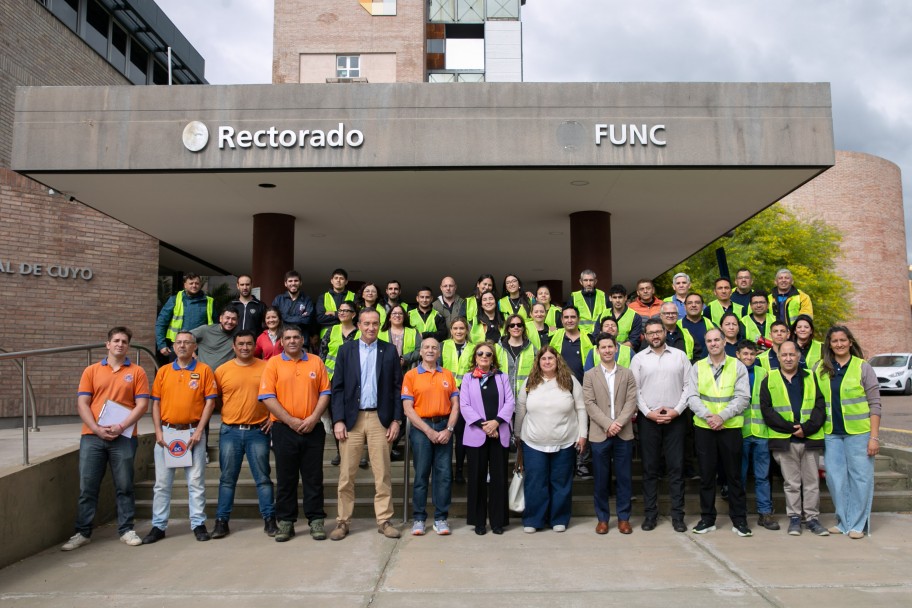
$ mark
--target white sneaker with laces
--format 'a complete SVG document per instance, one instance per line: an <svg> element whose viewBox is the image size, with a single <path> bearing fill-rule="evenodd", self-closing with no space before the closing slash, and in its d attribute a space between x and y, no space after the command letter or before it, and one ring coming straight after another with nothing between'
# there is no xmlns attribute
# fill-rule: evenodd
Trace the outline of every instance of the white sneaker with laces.
<svg viewBox="0 0 912 608"><path fill-rule="evenodd" d="M120 541L124 543L129 546L138 546L142 544L142 540L133 530L129 530L120 536Z"/></svg>
<svg viewBox="0 0 912 608"><path fill-rule="evenodd" d="M433 523L433 528L437 535L450 535L451 531L447 520L438 520Z"/></svg>
<svg viewBox="0 0 912 608"><path fill-rule="evenodd" d="M423 536L425 533L425 522L416 520L413 523L411 530L411 534L414 536Z"/></svg>
<svg viewBox="0 0 912 608"><path fill-rule="evenodd" d="M62 551L70 551L78 548L91 542L91 538L83 535L78 532L72 536L61 548Z"/></svg>

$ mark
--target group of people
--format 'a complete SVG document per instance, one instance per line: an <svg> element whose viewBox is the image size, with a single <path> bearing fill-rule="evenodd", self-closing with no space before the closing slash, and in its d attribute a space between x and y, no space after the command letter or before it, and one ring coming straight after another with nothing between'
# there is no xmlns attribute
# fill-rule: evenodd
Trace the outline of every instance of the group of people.
<svg viewBox="0 0 912 608"><path fill-rule="evenodd" d="M406 427L414 461L411 534L426 534L428 492L434 508L433 532L448 536L452 483L467 483L467 522L479 534L501 534L508 525L509 454L514 449L524 488L523 531L565 530L570 520L573 477L594 475L597 534L609 533L609 484L614 478L618 531L631 534L632 460L636 440L643 465L644 532L658 527L658 479L668 476L673 530L684 533L684 474L699 473L701 517L691 530L699 535L716 529L715 493L720 482L727 496L733 532L750 537L745 489L748 467L754 475L759 526L776 531L769 480L770 458L779 463L784 480L789 534L865 536L873 497L873 458L879 450L880 397L876 378L847 326L831 326L822 341L815 340L811 298L794 286L790 271L782 269L770 294L755 289L749 269L715 281L715 299L706 304L683 272L673 278L674 294L660 301L651 280L639 280L632 298L621 284L599 291L595 272L583 270L579 287L562 307L552 302L547 286L528 293L517 275L503 277L503 295L497 298L493 275L480 275L473 295L461 299L451 276L443 278L437 298L429 287L419 288L414 305L401 302L401 285L389 281L382 299L377 284L364 283L357 294L347 290L348 274L337 268L316 307L300 290L300 273L286 272L285 289L268 308L253 296L251 276L238 277L238 297L213 320L212 299L202 293L200 276L186 275L183 289L164 305L156 325L158 351L172 360L160 368L150 389L146 374L126 357L132 333L122 326L109 331L106 358L84 371L76 405L84 424L80 452L80 496L75 535L62 547L69 551L89 542L101 478L110 462L116 490L120 539L130 545L155 543L165 537L175 468L167 463L166 429L189 432L187 478L191 527L198 541L227 537L236 483L245 454L255 480L265 532L281 543L295 536L299 487L312 538L342 540L350 533L357 466L370 467L375 483L374 507L378 532L391 539L401 536L392 521L390 465ZM138 423L150 405L156 441L152 530L142 539L133 530L132 462ZM208 420L221 402L218 510L211 535L206 525L204 486ZM323 452L327 432L336 440L339 475L337 525L326 534L323 489ZM828 529L819 522L819 456L826 450L827 483L836 508L836 523ZM112 401L129 412L115 424L99 423L101 412ZM270 447L275 455L275 492L269 464Z"/></svg>

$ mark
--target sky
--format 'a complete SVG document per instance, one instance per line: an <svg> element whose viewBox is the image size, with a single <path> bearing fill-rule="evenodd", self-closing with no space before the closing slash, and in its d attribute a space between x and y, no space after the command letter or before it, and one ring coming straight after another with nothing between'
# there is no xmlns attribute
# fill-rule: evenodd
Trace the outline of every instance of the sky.
<svg viewBox="0 0 912 608"><path fill-rule="evenodd" d="M682 82L694 81L767 82L830 82L836 149L869 153L895 162L902 170L907 235L912 234L912 2L905 0L687 0L643 0L635 3L618 0L528 0L522 11L525 82L631 81ZM206 60L206 77L211 84L271 83L273 0L155 0ZM911 239L907 238L907 256L912 259Z"/></svg>

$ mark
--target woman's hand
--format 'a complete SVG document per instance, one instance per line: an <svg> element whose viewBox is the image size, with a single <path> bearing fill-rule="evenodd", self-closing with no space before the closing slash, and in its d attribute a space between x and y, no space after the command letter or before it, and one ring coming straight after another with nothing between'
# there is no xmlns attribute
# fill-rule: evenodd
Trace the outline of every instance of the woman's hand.
<svg viewBox="0 0 912 608"><path fill-rule="evenodd" d="M880 444L877 438L871 437L868 442L867 451L867 456L876 456L879 452L880 448Z"/></svg>
<svg viewBox="0 0 912 608"><path fill-rule="evenodd" d="M515 462L514 471L519 472L523 472L524 468L523 459L523 454L521 445L517 445L516 459Z"/></svg>

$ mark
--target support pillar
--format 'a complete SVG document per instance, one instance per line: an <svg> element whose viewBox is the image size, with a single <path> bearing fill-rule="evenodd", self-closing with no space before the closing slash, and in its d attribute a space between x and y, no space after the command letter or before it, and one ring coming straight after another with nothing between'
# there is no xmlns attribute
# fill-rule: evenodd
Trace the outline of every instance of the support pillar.
<svg viewBox="0 0 912 608"><path fill-rule="evenodd" d="M571 291L579 289L579 276L582 270L591 269L597 274L599 288L607 290L612 283L611 242L610 213L603 211L593 211L574 212L569 215L570 221L570 236L571 282L572 287Z"/></svg>
<svg viewBox="0 0 912 608"><path fill-rule="evenodd" d="M284 273L294 268L294 241L295 217L287 214L269 213L254 214L253 236L252 271L254 286L260 286L260 299L268 305L273 301L274 297L284 291Z"/></svg>

